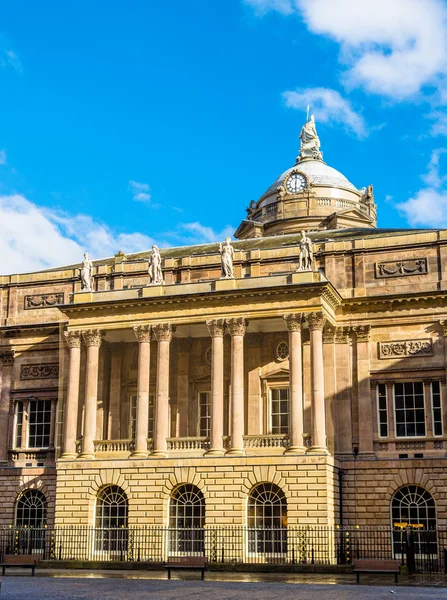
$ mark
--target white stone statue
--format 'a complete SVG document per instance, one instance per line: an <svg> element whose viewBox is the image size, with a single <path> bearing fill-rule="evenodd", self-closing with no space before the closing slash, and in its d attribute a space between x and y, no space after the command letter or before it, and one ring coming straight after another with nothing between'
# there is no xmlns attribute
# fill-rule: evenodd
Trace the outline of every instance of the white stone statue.
<svg viewBox="0 0 447 600"><path fill-rule="evenodd" d="M311 115L310 120L306 122L301 131L299 137L301 141L300 152L297 160L299 161L308 158L322 160L323 156L320 150L320 141L316 129L314 115Z"/></svg>
<svg viewBox="0 0 447 600"><path fill-rule="evenodd" d="M300 249L299 262L299 270L304 271L312 271L313 259L313 247L312 242L310 238L306 236L306 233L303 229L301 232L301 238L299 242Z"/></svg>
<svg viewBox="0 0 447 600"><path fill-rule="evenodd" d="M164 285L163 275L162 271L161 262L161 257L160 252L157 246L153 245L152 247L152 251L149 255L148 263L148 270L150 278L150 283L153 285Z"/></svg>
<svg viewBox="0 0 447 600"><path fill-rule="evenodd" d="M234 268L233 266L234 250L231 244L231 240L228 236L223 243L219 243L219 248L221 256L221 260L222 278L234 278Z"/></svg>
<svg viewBox="0 0 447 600"><path fill-rule="evenodd" d="M93 264L89 257L88 253L84 253L84 259L80 270L81 288L82 291L87 291L92 292L93 276Z"/></svg>

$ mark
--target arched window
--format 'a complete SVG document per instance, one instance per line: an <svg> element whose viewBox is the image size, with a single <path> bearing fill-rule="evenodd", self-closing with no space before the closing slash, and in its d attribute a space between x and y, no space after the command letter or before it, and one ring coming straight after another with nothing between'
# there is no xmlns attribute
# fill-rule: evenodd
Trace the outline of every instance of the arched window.
<svg viewBox="0 0 447 600"><path fill-rule="evenodd" d="M177 487L173 492L170 499L169 524L171 532L170 541L170 552L178 554L202 554L204 550L205 501L201 490L195 486L190 484L184 484Z"/></svg>
<svg viewBox="0 0 447 600"><path fill-rule="evenodd" d="M127 545L128 539L127 535L128 519L128 502L127 495L119 486L111 485L102 489L98 494L96 505L96 551L103 551L121 553L127 552Z"/></svg>
<svg viewBox="0 0 447 600"><path fill-rule="evenodd" d="M437 554L436 529L436 507L432 495L422 487L415 485L401 487L394 495L391 504L392 525L394 530L393 537L395 555L399 555L404 551L407 535L409 535L409 541L414 547L415 554Z"/></svg>
<svg viewBox="0 0 447 600"><path fill-rule="evenodd" d="M248 511L249 551L253 553L271 554L272 553L287 553L287 501L284 493L277 485L270 483L263 483L252 488L248 498Z"/></svg>
<svg viewBox="0 0 447 600"><path fill-rule="evenodd" d="M47 502L44 494L38 490L30 489L27 490L18 498L16 508L16 525L21 527L34 528L43 528L47 523Z"/></svg>
<svg viewBox="0 0 447 600"><path fill-rule="evenodd" d="M98 494L96 506L96 527L101 528L118 528L127 527L128 515L128 504L127 495L119 486L111 485L102 489Z"/></svg>

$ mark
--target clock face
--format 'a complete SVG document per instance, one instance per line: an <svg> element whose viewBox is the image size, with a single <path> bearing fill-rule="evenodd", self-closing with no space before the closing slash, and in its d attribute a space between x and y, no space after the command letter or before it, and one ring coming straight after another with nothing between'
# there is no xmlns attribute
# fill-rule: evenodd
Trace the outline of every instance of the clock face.
<svg viewBox="0 0 447 600"><path fill-rule="evenodd" d="M306 185L306 180L305 176L299 173L294 173L287 179L286 187L288 192L296 194L301 192L305 189Z"/></svg>

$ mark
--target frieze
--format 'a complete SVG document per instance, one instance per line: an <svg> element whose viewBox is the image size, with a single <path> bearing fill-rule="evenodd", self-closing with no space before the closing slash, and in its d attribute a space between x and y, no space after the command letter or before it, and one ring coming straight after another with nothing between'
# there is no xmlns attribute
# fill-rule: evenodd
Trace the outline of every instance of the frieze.
<svg viewBox="0 0 447 600"><path fill-rule="evenodd" d="M59 374L59 363L45 363L47 364L42 364L22 365L20 373L20 379L23 380L37 379L58 378Z"/></svg>
<svg viewBox="0 0 447 600"><path fill-rule="evenodd" d="M421 258L419 259L412 259L397 261L389 261L376 263L375 268L376 278L383 278L398 277L422 274L428 274L428 263L427 258Z"/></svg>
<svg viewBox="0 0 447 600"><path fill-rule="evenodd" d="M420 340L404 340L396 342L379 342L379 358L409 357L426 356L433 355L433 344L431 339L424 339Z"/></svg>
<svg viewBox="0 0 447 600"><path fill-rule="evenodd" d="M29 295L25 296L24 303L24 310L35 309L49 308L64 304L64 292L60 293L50 294L33 295Z"/></svg>

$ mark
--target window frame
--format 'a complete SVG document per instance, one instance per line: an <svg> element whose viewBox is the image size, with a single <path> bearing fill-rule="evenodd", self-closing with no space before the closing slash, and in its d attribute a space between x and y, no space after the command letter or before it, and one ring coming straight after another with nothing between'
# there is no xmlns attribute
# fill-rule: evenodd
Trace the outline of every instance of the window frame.
<svg viewBox="0 0 447 600"><path fill-rule="evenodd" d="M26 426L25 445L22 440L22 448L30 450L49 450L52 446L51 436L52 432L53 405L53 399L45 397L32 397L27 399L26 404L23 400L23 418L26 419ZM37 402L41 402L45 403L47 407L44 411L39 411L48 416L48 422L31 423L32 408ZM35 434L31 435L31 426L38 427L48 427L48 433ZM36 439L40 437L43 438L48 438L48 445L31 445L31 440L32 438Z"/></svg>
<svg viewBox="0 0 447 600"><path fill-rule="evenodd" d="M444 435L443 418L443 409L442 390L442 386L440 380L431 380L430 383L430 400L432 423L432 432L434 437L441 437ZM434 408L433 395L434 397L433 388L433 383L437 383L439 387L439 408ZM440 423L441 433L435 433L435 423ZM437 421L435 421L435 410L439 410L440 414L440 419Z"/></svg>
<svg viewBox="0 0 447 600"><path fill-rule="evenodd" d="M289 385L283 384L277 384L268 386L268 419L267 426L268 434L273 435L290 435L290 394ZM287 415L287 432L273 432L273 399L272 395L274 391L279 391L281 390L287 390L287 404L288 408ZM279 397L278 402L280 403L283 401ZM281 415L286 413L278 412L280 413L274 413Z"/></svg>
<svg viewBox="0 0 447 600"><path fill-rule="evenodd" d="M204 437L209 438L211 434L211 390L198 390L197 393L197 433L198 437ZM202 405L200 399L202 394L207 394L207 403L204 405L208 407L207 412L204 418L205 418L208 424L208 433L204 435L201 428L201 422L202 418L201 409Z"/></svg>
<svg viewBox="0 0 447 600"><path fill-rule="evenodd" d="M25 416L25 401L22 399L20 399L15 402L14 413L14 424L13 449L20 450L27 447L28 427L26 427L25 434L25 441L23 438L23 427ZM19 423L19 406L21 406L21 412L20 410L21 418Z"/></svg>
<svg viewBox="0 0 447 600"><path fill-rule="evenodd" d="M377 420L377 425L378 437L381 439L386 439L389 437L390 429L389 425L388 404L388 385L384 382L377 382L376 387L376 398ZM379 389L382 385L385 389L385 395L383 396L385 400L385 409L380 409L380 398ZM381 413L385 413L385 423L387 432L386 435L382 435L381 430Z"/></svg>
<svg viewBox="0 0 447 600"><path fill-rule="evenodd" d="M136 416L137 396L137 392L129 392L129 415L128 432L128 436L130 440L135 440L136 432ZM155 408L155 394L150 393L149 396L148 428L148 439L152 439L154 432ZM135 416L133 416L133 403L132 398L135 398ZM152 435L151 433L151 429L150 425L152 421Z"/></svg>
<svg viewBox="0 0 447 600"><path fill-rule="evenodd" d="M427 413L426 408L425 387L422 380L404 380L400 381L392 381L393 406L394 428L394 434L395 438L400 440L405 439L413 440L418 438L423 439L427 438ZM398 435L397 433L398 421L396 412L398 410L415 410L423 410L424 414L424 434L406 435ZM423 407L418 409L406 409L408 408L400 409L396 409L396 384L400 384L404 386L408 383L413 384L420 384L422 387ZM418 422L415 419L414 422L416 426ZM404 397L405 399L405 392Z"/></svg>

